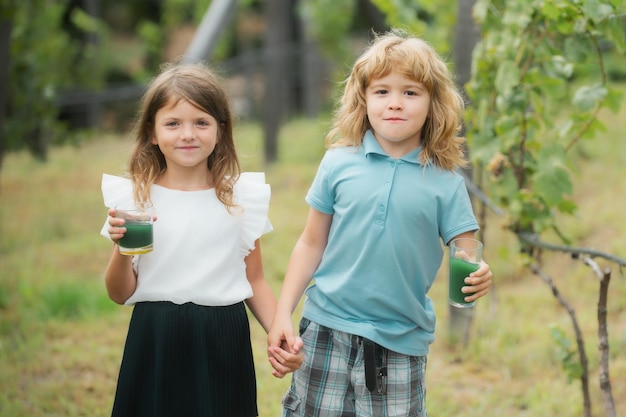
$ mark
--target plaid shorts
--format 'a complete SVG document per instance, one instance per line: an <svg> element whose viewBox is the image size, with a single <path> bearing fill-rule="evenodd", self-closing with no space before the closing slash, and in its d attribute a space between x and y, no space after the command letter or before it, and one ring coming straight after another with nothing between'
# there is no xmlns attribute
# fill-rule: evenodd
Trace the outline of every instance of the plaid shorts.
<svg viewBox="0 0 626 417"><path fill-rule="evenodd" d="M386 395L370 392L366 386L362 337L334 330L320 325L303 318L300 323L300 334L304 342L303 353L304 360L301 368L293 373L291 385L283 400L283 417L423 417L427 417L425 406L425 382L426 356L409 356L388 350L387 363L388 371Z"/></svg>

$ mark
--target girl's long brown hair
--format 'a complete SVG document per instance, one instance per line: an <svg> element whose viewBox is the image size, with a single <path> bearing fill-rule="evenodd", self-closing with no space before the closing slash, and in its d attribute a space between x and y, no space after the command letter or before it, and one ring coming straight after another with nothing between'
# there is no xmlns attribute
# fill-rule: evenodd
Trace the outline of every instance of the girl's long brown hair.
<svg viewBox="0 0 626 417"><path fill-rule="evenodd" d="M421 163L425 164L432 163L441 168L451 170L467 164L463 149L464 138L458 136L460 132L464 102L444 61L427 42L396 29L382 35L376 35L372 44L356 61L349 76L345 81L345 88L334 115L332 127L325 139L328 147L349 146L360 146L366 131L371 128L367 115L365 93L371 80L384 77L394 70L406 77L424 84L431 96L431 106L422 133L421 141L423 149L420 155Z"/></svg>
<svg viewBox="0 0 626 417"><path fill-rule="evenodd" d="M166 161L158 146L152 143L156 112L173 100L185 100L214 117L219 122L217 142L213 153L209 156L207 164L212 176L217 196L229 209L233 207L232 187L240 173L240 166L234 143L231 111L228 99L218 76L204 64L166 64L159 75L153 80L144 95L135 128L135 143L130 160L129 172L134 188L134 197L136 201L150 201L150 188L166 170Z"/></svg>

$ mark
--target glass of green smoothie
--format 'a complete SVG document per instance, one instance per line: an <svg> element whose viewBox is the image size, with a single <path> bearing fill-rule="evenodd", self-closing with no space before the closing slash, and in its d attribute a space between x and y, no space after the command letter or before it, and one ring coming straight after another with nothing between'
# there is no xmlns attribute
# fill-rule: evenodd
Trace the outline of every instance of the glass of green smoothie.
<svg viewBox="0 0 626 417"><path fill-rule="evenodd" d="M467 302L463 299L472 293L462 293L461 288L466 285L464 281L470 274L478 269L482 258L483 244L478 240L470 238L459 238L450 242L449 247L450 252L449 285L449 302L453 307L466 308L474 306L475 302Z"/></svg>
<svg viewBox="0 0 626 417"><path fill-rule="evenodd" d="M148 253L153 250L153 224L154 212L152 204L148 203L134 203L126 205L116 206L115 217L125 219L124 225L126 231L118 243L120 253L126 255L136 255Z"/></svg>

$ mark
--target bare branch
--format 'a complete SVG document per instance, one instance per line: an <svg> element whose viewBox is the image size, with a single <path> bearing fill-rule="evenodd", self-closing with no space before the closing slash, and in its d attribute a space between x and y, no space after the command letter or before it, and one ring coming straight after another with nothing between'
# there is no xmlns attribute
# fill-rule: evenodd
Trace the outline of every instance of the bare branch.
<svg viewBox="0 0 626 417"><path fill-rule="evenodd" d="M582 260L584 264L588 265L599 279L601 280L603 279L605 274L602 272L598 264L591 258L587 256L583 256Z"/></svg>
<svg viewBox="0 0 626 417"><path fill-rule="evenodd" d="M539 248L568 253L575 255L587 255L592 258L602 258L610 261L622 266L626 266L626 260L623 259L611 254L589 248L584 248L553 244L541 241L534 235L527 233L517 233L518 237L524 242Z"/></svg>
<svg viewBox="0 0 626 417"><path fill-rule="evenodd" d="M597 312L598 322L599 354L600 369L599 382L604 401L604 405L607 417L616 417L616 412L613 398L609 372L609 345L607 319L607 311L608 291L611 275L611 270L607 267L603 272L599 267L596 262L587 257L583 257L583 262L591 267L600 280L600 289L598 299Z"/></svg>
<svg viewBox="0 0 626 417"><path fill-rule="evenodd" d="M580 378L582 387L584 406L584 417L591 417L591 402L589 384L588 360L585 349L582 331L577 320L575 310L560 292L549 275L544 272L538 264L534 263L530 267L533 273L541 278L551 289L554 296L565 309L570 316L576 337L579 359L582 370L582 374Z"/></svg>

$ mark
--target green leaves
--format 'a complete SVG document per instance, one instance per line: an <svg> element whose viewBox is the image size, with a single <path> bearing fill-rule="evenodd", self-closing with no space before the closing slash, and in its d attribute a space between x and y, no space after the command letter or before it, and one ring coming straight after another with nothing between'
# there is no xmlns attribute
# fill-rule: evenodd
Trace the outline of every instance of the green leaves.
<svg viewBox="0 0 626 417"><path fill-rule="evenodd" d="M0 133L6 140L4 145L6 150L10 151L27 147L38 159L45 160L48 142L63 138L63 127L57 120L58 109L54 102L59 91L65 88L74 88L81 83L90 83L97 78L98 73L87 65L88 58L93 56L93 51L86 46L81 50L77 39L72 39L61 29L64 9L68 1L48 2L40 0L24 0L7 9L3 8L3 14L10 12L7 17L12 23L10 54L8 65L10 83L6 86L7 90L7 115ZM73 15L73 22L87 27L96 26L93 21L84 16ZM87 74L89 68L91 73Z"/></svg>
<svg viewBox="0 0 626 417"><path fill-rule="evenodd" d="M348 0L322 0L314 2L303 2L299 7L300 14L309 24L309 29L313 37L320 41L323 46L329 48L345 35L354 17L355 7L355 3Z"/></svg>
<svg viewBox="0 0 626 417"><path fill-rule="evenodd" d="M572 342L567 337L562 329L555 325L551 325L550 328L551 335L557 348L557 355L566 374L568 382L571 382L578 379L582 376L583 372L582 366L577 357L577 350L572 347Z"/></svg>
<svg viewBox="0 0 626 417"><path fill-rule="evenodd" d="M572 103L582 112L590 111L600 104L607 95L607 89L602 85L596 84L589 86L583 86L578 89L573 96Z"/></svg>
<svg viewBox="0 0 626 417"><path fill-rule="evenodd" d="M497 71L495 79L495 86L498 93L505 97L509 97L512 93L514 88L519 84L520 78L520 68L511 60L501 63Z"/></svg>
<svg viewBox="0 0 626 417"><path fill-rule="evenodd" d="M423 31L424 26L417 18L419 12L426 2L416 2L412 0L373 0L372 3L376 5L379 10L385 14L388 24L393 27L403 27L415 32L418 33Z"/></svg>
<svg viewBox="0 0 626 417"><path fill-rule="evenodd" d="M613 8L611 4L600 0L588 0L584 2L583 1L581 6L582 12L587 18L593 21L598 22L611 17L614 12Z"/></svg>
<svg viewBox="0 0 626 417"><path fill-rule="evenodd" d="M474 9L475 18L482 24L482 37L474 52L473 72L467 90L473 105L466 113L467 136L472 150L472 158L487 170L483 173L490 182L489 192L494 200L508 210L510 228L517 232L539 233L556 227L557 213L571 214L577 208L570 198L574 188L570 170L569 150L582 139L591 139L603 126L596 118L603 106L615 111L621 107L622 95L609 86L604 61L606 55L624 50L624 31L616 11L623 7L625 0L553 0L549 1L519 0L478 0ZM610 41L616 49L606 48Z"/></svg>
<svg viewBox="0 0 626 417"><path fill-rule="evenodd" d="M537 171L533 178L535 193L550 207L558 207L565 198L566 195L571 195L573 191L573 185L570 177L570 173L565 164L565 152L562 146L552 144L551 146L542 148L539 154L539 158L537 162Z"/></svg>

